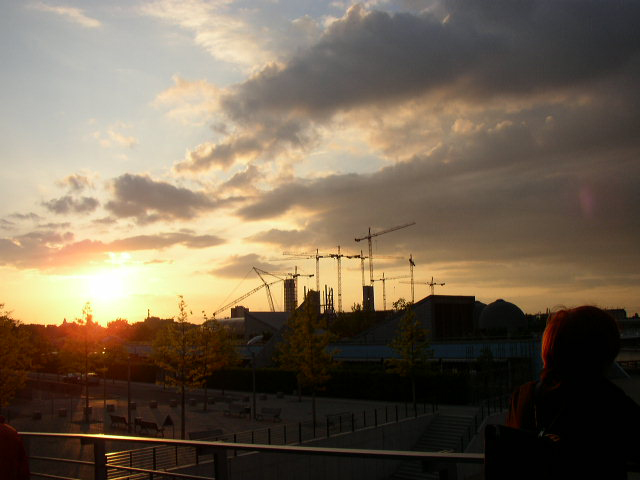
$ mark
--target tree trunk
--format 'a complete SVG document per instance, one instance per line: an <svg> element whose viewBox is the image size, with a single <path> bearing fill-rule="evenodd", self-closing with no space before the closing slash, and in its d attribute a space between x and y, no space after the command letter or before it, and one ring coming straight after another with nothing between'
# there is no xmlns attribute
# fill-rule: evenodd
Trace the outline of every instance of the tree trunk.
<svg viewBox="0 0 640 480"><path fill-rule="evenodd" d="M185 389L184 382L181 386L181 439L185 439Z"/></svg>
<svg viewBox="0 0 640 480"><path fill-rule="evenodd" d="M316 395L315 388L312 392L312 416L314 428L315 431L316 419Z"/></svg>
<svg viewBox="0 0 640 480"><path fill-rule="evenodd" d="M414 412L414 415L417 411L416 392L416 386L415 377L413 376L411 377L412 391L412 400Z"/></svg>

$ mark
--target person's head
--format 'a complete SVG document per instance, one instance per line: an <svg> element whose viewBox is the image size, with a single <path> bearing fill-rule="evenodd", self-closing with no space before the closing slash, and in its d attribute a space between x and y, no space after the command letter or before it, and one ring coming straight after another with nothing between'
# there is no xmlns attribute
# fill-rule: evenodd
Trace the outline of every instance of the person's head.
<svg viewBox="0 0 640 480"><path fill-rule="evenodd" d="M603 376L608 368L615 359L620 349L620 335L615 319L610 315L601 309L593 306L582 306L576 308L557 311L549 317L542 341L542 358L544 365L542 376L543 383L559 383L570 381Z"/></svg>

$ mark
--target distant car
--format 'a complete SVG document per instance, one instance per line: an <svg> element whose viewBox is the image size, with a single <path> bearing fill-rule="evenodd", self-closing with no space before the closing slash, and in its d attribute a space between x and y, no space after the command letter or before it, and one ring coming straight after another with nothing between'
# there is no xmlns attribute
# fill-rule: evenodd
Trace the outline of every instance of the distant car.
<svg viewBox="0 0 640 480"><path fill-rule="evenodd" d="M95 373L91 373L93 372L87 374L87 381L88 385L99 385L100 383L100 377Z"/></svg>
<svg viewBox="0 0 640 480"><path fill-rule="evenodd" d="M79 384L81 381L81 374L77 373L67 373L62 379L62 381L66 383Z"/></svg>

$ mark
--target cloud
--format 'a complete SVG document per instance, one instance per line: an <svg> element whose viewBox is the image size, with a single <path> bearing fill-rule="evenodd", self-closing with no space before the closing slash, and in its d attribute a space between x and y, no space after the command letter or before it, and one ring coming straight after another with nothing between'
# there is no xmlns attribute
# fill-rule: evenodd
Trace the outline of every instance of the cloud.
<svg viewBox="0 0 640 480"><path fill-rule="evenodd" d="M90 178L87 176L79 174L72 174L57 182L61 186L67 188L74 193L79 193L83 191L87 188L93 188L93 184Z"/></svg>
<svg viewBox="0 0 640 480"><path fill-rule="evenodd" d="M186 188L177 187L168 183L154 180L147 176L129 174L125 174L112 181L113 199L106 204L105 208L118 218L134 217L139 223L147 223L164 220L190 220L203 213L214 210L224 203L202 192L195 192Z"/></svg>
<svg viewBox="0 0 640 480"><path fill-rule="evenodd" d="M304 230L293 230L272 229L260 232L246 238L246 240L257 243L269 244L278 246L282 248L287 248L305 246L309 246L316 238L312 232L308 232Z"/></svg>
<svg viewBox="0 0 640 480"><path fill-rule="evenodd" d="M43 206L52 212L57 214L80 213L90 213L96 210L99 205L99 203L97 199L90 197L83 197L76 199L68 195L45 202L43 202Z"/></svg>
<svg viewBox="0 0 640 480"><path fill-rule="evenodd" d="M260 170L254 165L249 165L246 169L235 174L220 187L223 191L236 190L244 193L257 191L256 184L261 178Z"/></svg>
<svg viewBox="0 0 640 480"><path fill-rule="evenodd" d="M35 213L31 212L30 212L26 214L19 213L15 213L8 216L12 218L19 220L27 220L38 221L42 219L42 217L41 217Z"/></svg>
<svg viewBox="0 0 640 480"><path fill-rule="evenodd" d="M177 75L173 76L174 85L157 95L152 104L160 109L165 107L169 109L167 115L171 118L187 125L200 126L209 121L212 115L218 108L218 98L220 94L220 89L214 85L204 80L189 81Z"/></svg>
<svg viewBox="0 0 640 480"><path fill-rule="evenodd" d="M227 0L204 1L200 0L158 0L146 4L140 9L143 14L177 25L193 33L195 43L203 48L216 59L247 67L251 67L257 64L261 64L274 56L265 46L264 35L245 20L241 18L243 11L230 12L230 7L234 2Z"/></svg>
<svg viewBox="0 0 640 480"><path fill-rule="evenodd" d="M0 265L11 265L18 268L33 268L43 270L56 270L100 264L108 260L110 253L158 250L179 246L191 249L202 249L220 245L226 242L222 239L214 235L199 235L188 232L160 233L151 235L138 235L115 240L109 242L87 239L77 241L71 232L61 232L43 229L19 236L10 238L0 238Z"/></svg>
<svg viewBox="0 0 640 480"><path fill-rule="evenodd" d="M410 115L416 109L427 113L427 121L440 110L455 107L467 109L486 107L509 108L509 103L544 101L575 95L576 101L588 102L614 84L628 92L634 88L630 78L637 77L637 57L640 50L640 34L633 19L640 15L640 5L631 1L616 1L615 8L598 1L576 2L532 1L510 5L461 1L441 1L420 13L391 13L354 6L344 16L330 24L318 42L299 51L286 61L269 65L244 82L225 89L219 97L219 113L236 127L226 138L206 145L206 149L177 164L176 170L197 172L216 167L227 168L237 162L252 160L275 161L280 158L307 152L319 143L323 127L338 121L355 121L365 128L363 134L376 135L378 113L391 124L394 116L407 116L403 125L424 135L419 117ZM454 133L470 132L471 126L460 119Z"/></svg>
<svg viewBox="0 0 640 480"><path fill-rule="evenodd" d="M83 10L78 8L65 6L54 6L41 2L33 4L33 8L41 11L53 13L63 17L72 22L87 28L98 28L102 25L100 21L94 18L92 18L86 15Z"/></svg>
<svg viewBox="0 0 640 480"><path fill-rule="evenodd" d="M139 143L138 139L134 136L123 134L120 130L124 128L129 128L129 126L124 124L117 124L119 125L109 127L105 132L97 131L93 132L92 137L104 148L112 148L114 145L131 149Z"/></svg>
<svg viewBox="0 0 640 480"><path fill-rule="evenodd" d="M114 241L106 244L106 248L110 251L120 252L125 251L148 250L167 248L176 245L182 245L188 248L195 249L201 249L224 244L224 240L219 237L212 235L196 235L189 233L181 232L179 233L170 233L151 235L140 235Z"/></svg>
<svg viewBox="0 0 640 480"><path fill-rule="evenodd" d="M249 254L245 255L236 255L228 258L223 266L212 270L208 272L216 276L228 278L245 278L250 271L254 267L267 271L278 271L281 267L275 264L269 263L257 254Z"/></svg>

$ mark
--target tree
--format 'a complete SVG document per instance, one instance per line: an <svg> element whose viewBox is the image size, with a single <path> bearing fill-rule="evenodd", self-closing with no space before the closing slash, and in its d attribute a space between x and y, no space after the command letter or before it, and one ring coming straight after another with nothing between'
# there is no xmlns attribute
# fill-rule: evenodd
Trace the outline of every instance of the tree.
<svg viewBox="0 0 640 480"><path fill-rule="evenodd" d="M0 409L8 405L18 391L25 385L28 371L30 367L29 342L28 336L26 330L19 328L19 322L11 317L11 313L4 310L4 304L0 304Z"/></svg>
<svg viewBox="0 0 640 480"><path fill-rule="evenodd" d="M321 390L330 377L329 369L333 364L333 354L327 350L331 337L329 332L321 330L318 301L319 299L316 292L311 291L301 306L291 315L283 332L283 341L278 348L278 359L282 368L295 372L297 378L300 392L302 387L310 388L312 393L312 413L314 426L316 421L316 404L315 400L316 392Z"/></svg>
<svg viewBox="0 0 640 480"><path fill-rule="evenodd" d="M195 373L193 367L197 353L196 343L197 331L192 324L187 322L190 312L187 311L187 306L183 297L179 295L179 316L159 332L153 344L153 356L157 365L164 369L169 384L175 386L179 389L181 397L181 438L185 439L185 392L187 387L197 385Z"/></svg>
<svg viewBox="0 0 640 480"><path fill-rule="evenodd" d="M432 357L433 353L429 346L427 339L428 332L422 325L420 321L416 316L411 302L407 302L400 298L394 305L394 309L402 313L398 326L397 333L389 345L398 355L398 358L389 359L388 362L391 371L405 377L409 377L411 382L412 400L414 412L417 407L416 400L416 389L415 380L416 374L426 368L427 360Z"/></svg>
<svg viewBox="0 0 640 480"><path fill-rule="evenodd" d="M224 368L237 362L237 355L235 350L231 341L231 335L228 329L221 325L218 321L213 318L209 319L203 311L205 322L199 327L198 333L195 337L195 348L197 352L193 366L194 382L204 387L204 404L203 409L207 411L208 396L207 379L213 372Z"/></svg>

